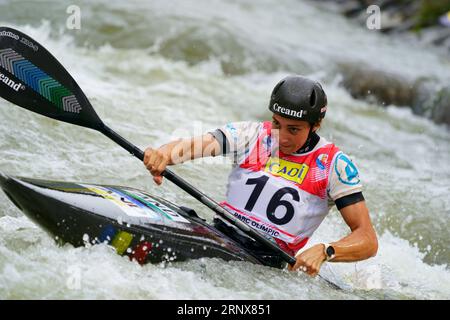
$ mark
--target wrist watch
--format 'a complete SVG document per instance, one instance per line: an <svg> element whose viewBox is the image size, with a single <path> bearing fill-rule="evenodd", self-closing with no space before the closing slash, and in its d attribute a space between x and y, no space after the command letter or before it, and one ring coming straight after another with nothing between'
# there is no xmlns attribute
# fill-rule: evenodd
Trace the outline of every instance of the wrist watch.
<svg viewBox="0 0 450 320"><path fill-rule="evenodd" d="M323 243L324 245L324 252L326 257L326 261L328 261L332 260L335 256L335 250L333 246L328 243Z"/></svg>

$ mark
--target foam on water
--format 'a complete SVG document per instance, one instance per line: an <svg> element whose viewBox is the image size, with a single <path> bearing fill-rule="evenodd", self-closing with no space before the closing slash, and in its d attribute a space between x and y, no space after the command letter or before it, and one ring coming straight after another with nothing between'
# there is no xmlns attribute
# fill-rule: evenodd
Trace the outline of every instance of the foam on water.
<svg viewBox="0 0 450 320"><path fill-rule="evenodd" d="M141 148L160 145L175 137L211 130L227 122L266 118L270 114L266 110L270 89L288 71L302 71L323 80L331 104L321 134L334 142L353 157L360 168L370 212L379 236L379 254L365 262L326 265L323 275L344 287L344 291L336 291L320 279L311 279L301 274L242 263L209 259L164 265L139 266L115 254L111 248L103 245L86 248L60 247L16 209L4 194L0 193L0 298L163 299L355 299L400 298L430 299L450 297L450 285L448 239L450 204L449 131L397 107L382 108L373 104L356 101L338 85L339 74L317 71L319 65L343 58L375 63L388 71L404 69L407 76L413 77L425 74L438 74L437 70L448 68L436 53L419 47L409 51L409 44L396 43L362 31L356 31L344 20L303 3L280 23L273 21L274 13L287 13L279 6L267 11L270 1L261 2L260 7L245 1L215 2L222 10L213 10L191 1L183 1L173 8L162 2L139 2L139 9L171 24L175 15L184 25L210 23L212 31L204 36L204 42L215 38L214 28L225 28L244 50L241 71L232 76L227 75L222 56L216 53L229 47L211 48L206 59L194 61L185 55L174 55L178 43L166 44L172 37L181 41L179 24L151 45L124 46L120 39L93 29L91 42L86 45L80 41L83 37L70 32L55 33L52 20L28 24L8 22L42 43L68 70L86 94L99 115L108 125ZM126 185L146 190L179 204L196 208L199 214L211 220L213 214L169 182L157 189L141 163L99 133L42 117L0 100L0 170L10 174L49 179ZM194 162L177 167L175 171L219 201L223 199L229 165L217 158L205 163ZM323 241L334 241L347 234L348 228L334 208L307 246ZM118 11L106 11L102 14L133 13L135 9L123 2L110 4ZM255 52L262 48L261 55L276 67L260 68ZM310 67L303 69L281 63L276 59L307 62ZM149 42L137 24L136 41ZM341 30L332 30L323 22L330 18ZM353 41L343 36L343 30L352 30ZM301 17L305 31L300 33L297 21ZM378 48L370 46L372 36L377 39ZM321 41L314 41L313 32L321 34ZM92 3L92 13L102 4ZM392 56L405 58L401 61L392 60ZM186 10L197 5L200 10ZM439 72L441 78L450 73Z"/></svg>

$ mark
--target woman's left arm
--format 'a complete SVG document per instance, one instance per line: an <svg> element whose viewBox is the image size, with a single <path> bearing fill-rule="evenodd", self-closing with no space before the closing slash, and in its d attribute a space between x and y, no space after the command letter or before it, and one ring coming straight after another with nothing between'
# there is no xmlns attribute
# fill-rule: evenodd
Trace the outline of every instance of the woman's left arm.
<svg viewBox="0 0 450 320"><path fill-rule="evenodd" d="M335 257L330 261L337 262L350 262L364 260L376 255L378 248L378 241L375 231L371 222L368 209L364 200L353 204L349 205L341 209L340 211L346 223L351 228L351 233L345 237L338 241L330 243L335 250ZM318 244L296 255L297 262L293 267L289 266L289 270L295 270L299 269L304 271L310 275L315 276L319 273L322 263L326 261L326 256L324 248L324 244Z"/></svg>
<svg viewBox="0 0 450 320"><path fill-rule="evenodd" d="M347 224L351 229L351 233L347 236L336 242L330 243L335 250L335 257L331 260L334 262L348 262L364 260L376 255L378 248L378 242L376 233L373 227L365 201L361 201L345 207L340 210L342 216Z"/></svg>

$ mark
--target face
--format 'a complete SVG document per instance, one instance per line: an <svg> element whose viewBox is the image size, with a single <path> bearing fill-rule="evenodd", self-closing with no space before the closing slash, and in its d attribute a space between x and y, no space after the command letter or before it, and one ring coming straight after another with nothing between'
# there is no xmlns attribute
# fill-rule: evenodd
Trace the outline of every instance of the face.
<svg viewBox="0 0 450 320"><path fill-rule="evenodd" d="M279 149L282 153L287 154L292 154L302 147L305 143L308 137L310 128L310 124L308 122L300 120L294 120L283 117L273 113L272 121L273 137L278 140L279 144ZM312 130L316 130L316 127Z"/></svg>

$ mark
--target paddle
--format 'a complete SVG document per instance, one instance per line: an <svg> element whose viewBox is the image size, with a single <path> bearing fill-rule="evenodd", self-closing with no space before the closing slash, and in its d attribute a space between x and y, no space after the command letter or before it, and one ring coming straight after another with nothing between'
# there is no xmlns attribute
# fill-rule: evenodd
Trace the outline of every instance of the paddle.
<svg viewBox="0 0 450 320"><path fill-rule="evenodd" d="M126 140L103 123L79 86L62 65L41 45L26 35L12 28L0 27L0 96L14 104L29 110L54 119L85 127L101 132L142 161L144 157L144 152ZM280 255L286 262L292 265L297 261L291 256L265 237L235 217L233 213L228 211L212 199L166 168L163 174L166 178L217 213L217 214L237 227L248 235Z"/></svg>

